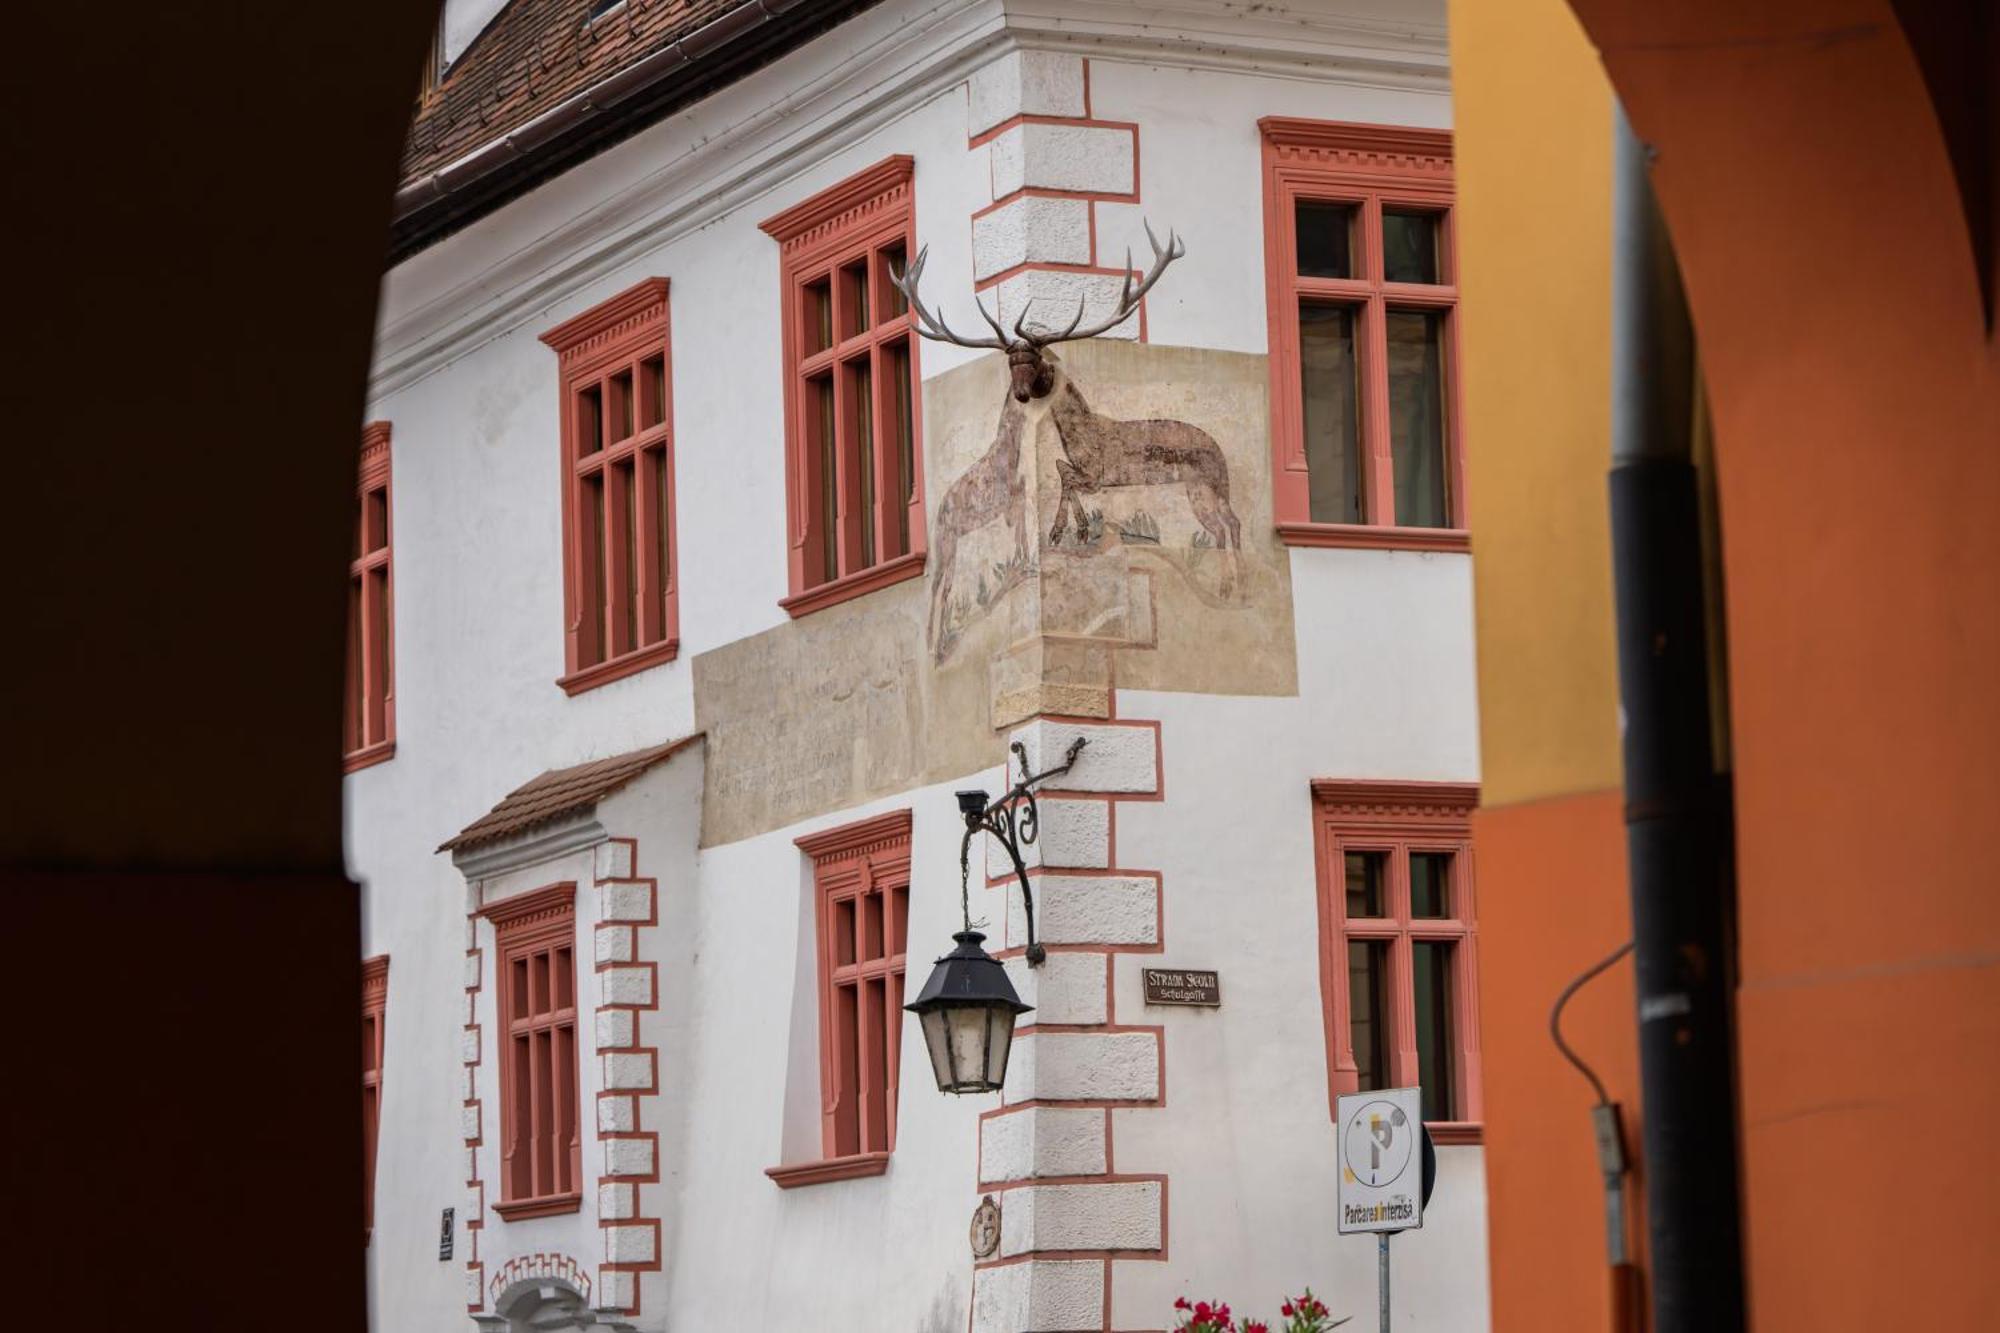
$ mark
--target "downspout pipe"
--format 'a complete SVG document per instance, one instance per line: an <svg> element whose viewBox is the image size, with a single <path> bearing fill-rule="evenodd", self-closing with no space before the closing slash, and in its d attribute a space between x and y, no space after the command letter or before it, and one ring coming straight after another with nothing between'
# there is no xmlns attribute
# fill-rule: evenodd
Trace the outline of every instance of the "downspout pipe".
<svg viewBox="0 0 2000 1333"><path fill-rule="evenodd" d="M1734 1037L1730 817L1712 748L1698 477L1693 456L1696 360L1689 314L1669 236L1650 185L1650 149L1638 139L1620 107L1616 123L1613 273L1611 528L1624 760L1629 880L1633 932L1653 1333L1742 1333L1745 1327Z"/></svg>

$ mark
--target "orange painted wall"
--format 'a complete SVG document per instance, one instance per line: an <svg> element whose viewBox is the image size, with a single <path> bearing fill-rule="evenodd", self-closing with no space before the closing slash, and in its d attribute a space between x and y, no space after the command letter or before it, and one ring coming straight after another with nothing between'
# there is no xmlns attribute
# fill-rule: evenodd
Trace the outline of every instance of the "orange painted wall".
<svg viewBox="0 0 2000 1333"><path fill-rule="evenodd" d="M1752 1321L1760 1330L1993 1327L2000 1298L1991 1258L2000 1248L2000 1152L1987 1128L2000 1114L2000 906L1989 848L2000 788L2000 362L1984 321L1972 240L1923 73L1889 4L1860 0L1573 1L1639 131L1658 151L1655 179L1688 285L1717 440L1738 824L1741 1092ZM1466 230L1481 226L1474 159L1482 61L1501 52L1462 43L1540 1L1460 0L1453 12ZM1549 1216L1505 1171L1506 1145L1527 1139L1490 1086L1494 1233ZM1483 1009L1490 1070L1501 1068L1501 1031L1540 1022L1524 965L1516 989L1489 986ZM1486 562L1495 559L1475 463L1474 542L1481 568L1482 709L1489 689ZM1544 75L1577 60L1575 48L1525 31L1510 50ZM1556 1319L1537 1325L1514 1306L1496 1238L1496 1328L1589 1327ZM1495 885L1494 855L1530 860L1499 831L1503 809L1482 826L1482 883ZM1469 404L1474 450L1491 450L1476 393ZM1511 81L1513 96L1543 105L1541 79ZM1505 950L1485 944L1483 966L1502 973ZM1488 728L1488 770L1506 759ZM1884 1219L1902 1207L1921 1220L1900 1227ZM1468 364L1487 352L1468 330Z"/></svg>

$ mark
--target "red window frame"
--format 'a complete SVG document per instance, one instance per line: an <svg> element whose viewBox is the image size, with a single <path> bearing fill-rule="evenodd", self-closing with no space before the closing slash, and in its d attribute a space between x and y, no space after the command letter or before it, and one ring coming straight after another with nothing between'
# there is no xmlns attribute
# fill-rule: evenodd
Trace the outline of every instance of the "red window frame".
<svg viewBox="0 0 2000 1333"><path fill-rule="evenodd" d="M893 1150L896 1131L910 880L910 811L903 810L798 839L796 844L812 859L819 986L819 1038L822 1093L822 1161L772 1169L767 1172L783 1188L882 1173Z"/></svg>
<svg viewBox="0 0 2000 1333"><path fill-rule="evenodd" d="M924 517L919 336L889 273L915 253L913 159L903 154L888 159L760 224L780 244L787 488L789 596L779 603L794 618L922 573L927 546Z"/></svg>
<svg viewBox="0 0 2000 1333"><path fill-rule="evenodd" d="M668 280L656 277L636 285L540 336L559 356L564 573L565 673L557 682L571 695L673 659L678 651L678 565Z"/></svg>
<svg viewBox="0 0 2000 1333"><path fill-rule="evenodd" d="M1421 1081L1414 977L1414 947L1420 943L1449 944L1448 996L1451 1040L1450 1118L1429 1121L1434 1140L1443 1143L1479 1142L1482 1116L1481 1065L1477 1002L1477 903L1471 825L1479 794L1476 784L1320 780L1313 783L1323 1012L1328 1053L1329 1115L1335 1114L1337 1096L1363 1090L1353 1041L1348 943L1377 940L1386 946L1385 1004L1391 1032L1384 1051L1389 1066L1385 1086L1413 1086ZM1387 854L1382 916L1348 916L1346 858L1348 852ZM1410 854L1441 853L1451 856L1446 916L1413 916Z"/></svg>
<svg viewBox="0 0 2000 1333"><path fill-rule="evenodd" d="M347 661L344 694L343 766L347 773L390 759L395 751L395 717L393 633L393 582L390 423L379 421L365 425L360 453L354 551L349 573Z"/></svg>
<svg viewBox="0 0 2000 1333"><path fill-rule="evenodd" d="M508 899L484 910L495 929L495 977L501 1094L501 1199L494 1209L509 1220L577 1211L581 1203L582 1180L575 907L576 885L563 883Z"/></svg>
<svg viewBox="0 0 2000 1333"><path fill-rule="evenodd" d="M1274 502L1279 537L1289 545L1468 551L1463 421L1460 393L1452 135L1447 131L1274 117L1258 122L1262 132ZM1355 523L1314 521L1311 513L1299 309L1301 303L1348 307L1356 311L1358 462L1365 520ZM1387 317L1405 311L1440 314L1444 491L1448 526L1397 526L1393 471ZM1357 273L1348 279L1300 276L1295 207L1302 202L1346 203L1358 211L1352 247ZM1385 281L1382 216L1384 208L1435 215L1438 282L1422 284Z"/></svg>
<svg viewBox="0 0 2000 1333"><path fill-rule="evenodd" d="M362 967L362 1109L364 1144L364 1239L372 1236L373 1212L385 1049L386 993L389 958L385 955L364 960Z"/></svg>

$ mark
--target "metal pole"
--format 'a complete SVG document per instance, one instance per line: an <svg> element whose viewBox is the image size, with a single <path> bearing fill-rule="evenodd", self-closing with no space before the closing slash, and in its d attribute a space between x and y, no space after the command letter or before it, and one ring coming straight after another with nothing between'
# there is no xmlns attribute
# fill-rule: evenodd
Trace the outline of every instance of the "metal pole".
<svg viewBox="0 0 2000 1333"><path fill-rule="evenodd" d="M1390 1232L1379 1232L1378 1237L1378 1333L1389 1333L1391 1325L1390 1267Z"/></svg>
<svg viewBox="0 0 2000 1333"><path fill-rule="evenodd" d="M1648 154L1618 109L1614 247L1611 517L1639 1051L1654 1333L1741 1333L1745 1326L1734 1064L1728 809L1712 752L1698 482L1693 457L1694 338L1670 240L1652 192Z"/></svg>

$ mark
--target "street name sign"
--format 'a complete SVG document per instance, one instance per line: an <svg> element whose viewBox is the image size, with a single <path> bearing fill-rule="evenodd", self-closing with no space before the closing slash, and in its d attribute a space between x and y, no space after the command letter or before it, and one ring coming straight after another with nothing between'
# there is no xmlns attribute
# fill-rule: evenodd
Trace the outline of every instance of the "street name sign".
<svg viewBox="0 0 2000 1333"><path fill-rule="evenodd" d="M1142 972L1144 1003L1151 1005L1173 1004L1218 1007L1221 1003L1218 971L1210 970L1144 968Z"/></svg>
<svg viewBox="0 0 2000 1333"><path fill-rule="evenodd" d="M1398 1088L1342 1095L1337 1103L1340 1168L1338 1192L1338 1229L1339 1233L1391 1232L1421 1228L1423 1202L1423 1134L1419 1088Z"/></svg>

